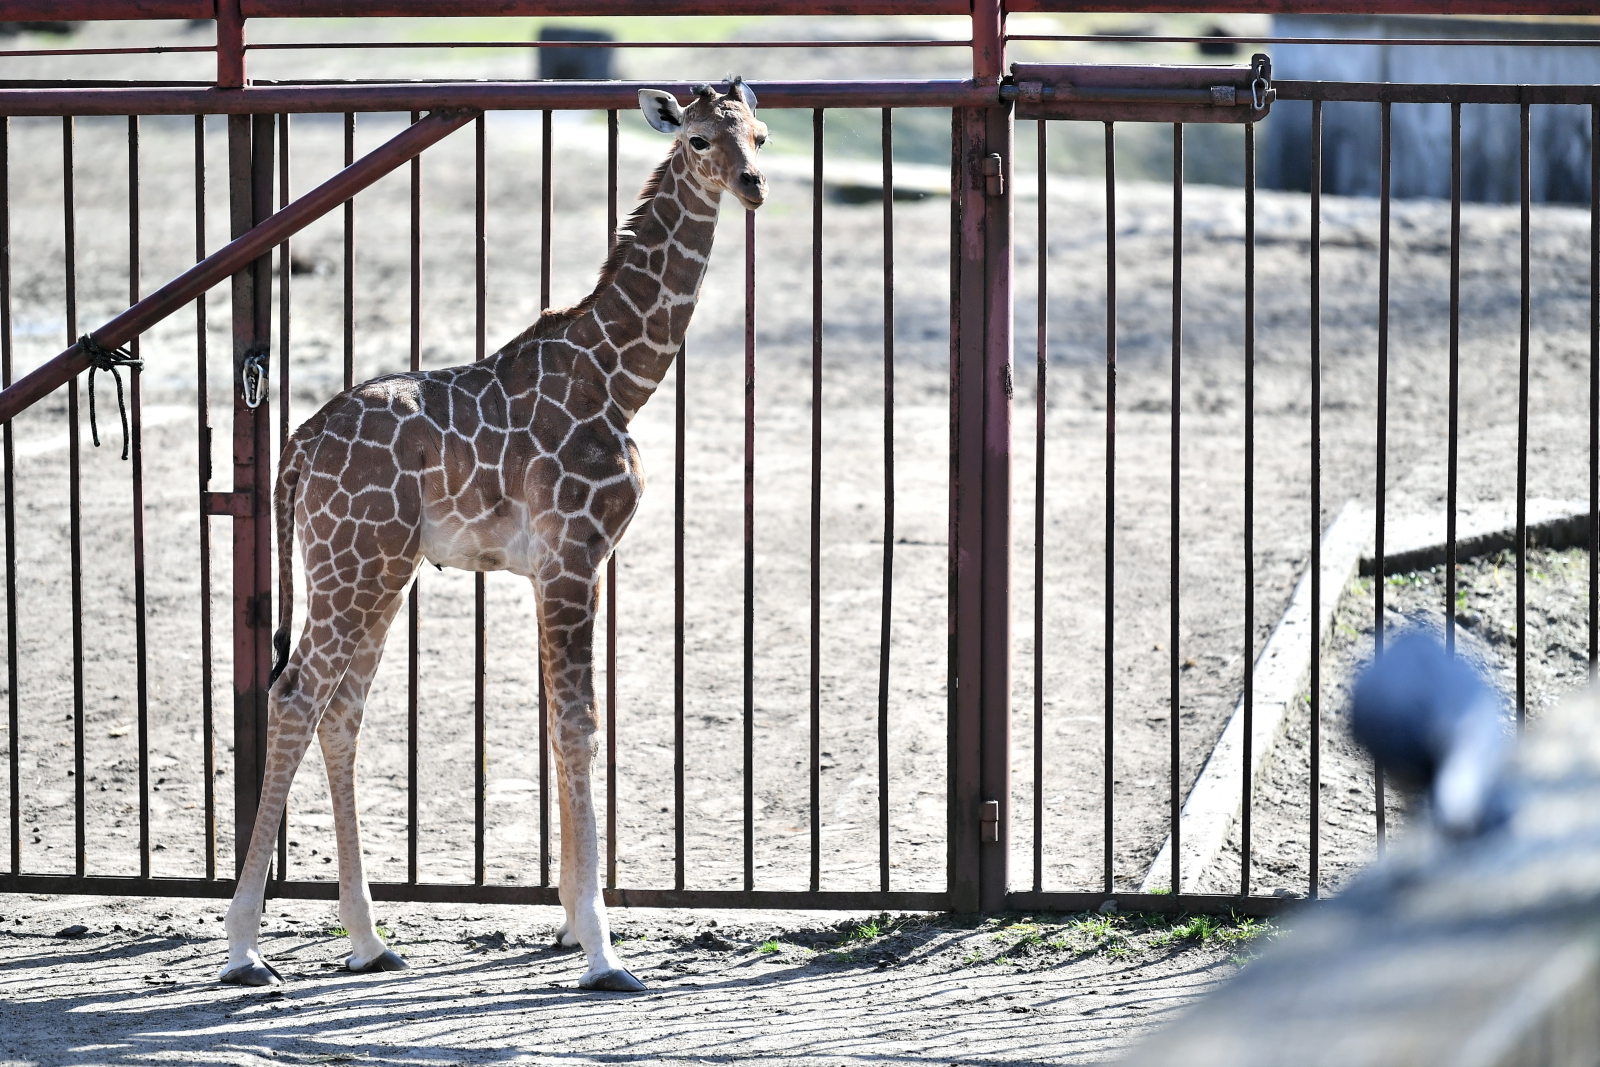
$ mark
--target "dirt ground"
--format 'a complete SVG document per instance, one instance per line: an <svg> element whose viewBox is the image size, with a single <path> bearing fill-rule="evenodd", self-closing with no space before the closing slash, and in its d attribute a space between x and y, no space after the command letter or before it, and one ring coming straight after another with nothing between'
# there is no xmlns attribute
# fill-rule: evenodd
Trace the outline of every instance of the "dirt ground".
<svg viewBox="0 0 1600 1067"><path fill-rule="evenodd" d="M290 981L269 992L217 985L215 942L224 903L12 897L0 902L0 1065L352 1063L439 1065L494 1063L1046 1064L1102 1062L1230 975L1276 930L1250 921L1165 920L1135 916L1002 916L964 921L941 917L631 911L617 918L618 949L651 990L640 996L584 993L574 986L581 965L572 953L550 947L557 909L405 905L379 909L383 929L415 966L408 973L358 977L338 971L344 941L330 930L327 908L304 902L273 902L264 923L263 950Z"/></svg>

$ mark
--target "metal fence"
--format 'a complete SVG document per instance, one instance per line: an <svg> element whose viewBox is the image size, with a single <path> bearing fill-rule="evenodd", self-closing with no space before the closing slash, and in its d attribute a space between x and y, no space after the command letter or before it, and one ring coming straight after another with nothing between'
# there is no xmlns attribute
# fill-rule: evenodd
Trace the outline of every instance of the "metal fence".
<svg viewBox="0 0 1600 1067"><path fill-rule="evenodd" d="M1173 163L1170 468L1172 499L1179 499L1183 368L1184 157L1186 123L1243 123L1245 229L1243 618L1239 627L1247 767L1255 663L1255 121L1266 113L1246 107L1256 70L1218 97L1209 76L1179 85L1158 68L1130 81L1074 81L1049 69L1009 71L1000 3L880 2L673 5L672 13L966 15L973 21L970 40L828 41L827 47L969 47L973 78L958 81L756 82L763 108L811 111L814 156L811 188L811 422L807 560L808 889L776 890L757 886L755 536L756 216L746 215L743 438L740 777L743 821L739 889L698 889L686 868L686 364L674 367L672 873L671 887L619 886L616 560L607 573L605 700L607 899L618 905L1076 911L1116 896L1125 907L1273 913L1285 900L1251 892L1252 774L1240 781L1242 860L1236 893L1121 893L1113 843L1118 839L1115 742L1118 288L1116 129L1128 122L1171 124ZM245 83L245 19L349 13L311 0L50 4L52 18L215 18L216 85L61 83L0 86L0 114L62 119L67 351L25 377L13 380L10 195L0 199L0 418L4 418L11 872L0 875L0 891L228 896L234 884L218 868L211 517L232 520L233 836L246 838L253 823L264 747L272 628L269 503L273 430L286 437L288 404L275 421L256 380L276 347L275 397L289 398L292 320L290 234L343 204L343 386L354 383L355 192L403 165L410 167L409 368L420 369L423 305L422 151L455 128L474 126L475 355L487 355L486 111L539 113L541 308L552 283L552 113L566 109L607 113L607 233L615 233L618 201L618 111L632 107L636 87L621 83ZM96 874L87 844L86 656L92 658L94 612L86 609L78 403L87 357L77 307L73 181L75 116L127 116L129 311L94 333L139 358L139 333L192 301L196 314L204 878L153 875L148 614L140 371L129 371L138 875ZM882 117L882 296L885 312L881 587L875 728L877 888L831 891L822 884L823 164L826 108L879 108ZM1102 822L1050 830L1086 839L1099 832L1105 857L1100 882L1057 888L1047 878L1045 620L1054 607L1044 573L1047 386L1050 373L1047 144L1052 120L1104 125L1106 278ZM895 591L895 111L947 107L952 112L946 797L944 888L906 890L891 875L890 615ZM1313 618L1323 590L1319 555L1325 510L1320 465L1321 118L1325 101L1365 101L1381 105L1383 182L1379 244L1375 551L1383 574L1390 254L1390 116L1396 102L1449 104L1453 123L1446 605L1454 605L1462 106L1512 103L1522 109L1521 348L1518 439L1518 713L1524 712L1527 416L1530 348L1528 141L1530 109L1553 104L1586 104L1600 117L1600 90L1584 87L1274 83L1278 101L1305 100L1312 106L1310 259L1310 568ZM20 565L12 419L64 385L67 417L74 816L72 871L24 870L22 715L27 659L19 646L26 568ZM1034 384L1031 888L1022 889L1010 867L1014 831L1012 634L1014 115L1037 118L1037 365ZM538 885L495 885L487 877L487 600L483 575L475 576L472 649L473 810L471 883L439 883L421 877L420 596L410 600L407 674L406 879L372 885L375 899L554 904L547 731L541 692L537 743ZM141 301L140 115L194 115L195 258L203 262ZM1172 508L1168 642L1170 760L1166 769L1172 887L1183 886L1181 846L1183 645L1181 508ZM214 490L204 289L232 278L232 491ZM290 189L291 115L342 114L345 170L313 192L293 199ZM225 251L206 257L206 116L226 115L231 236ZM1320 645L1312 647L1308 896L1318 893ZM409 112L413 126L359 162L354 147L359 115ZM295 875L285 825L270 893L331 900L336 883ZM526 3L494 14L600 14L597 6ZM1564 13L1578 4L1471 5L1475 12ZM1591 540L1599 450L1592 383L1590 437ZM374 17L434 13L428 5L373 4ZM605 13L663 13L657 5L617 1ZM1588 642L1595 659L1594 563L1591 561ZM4 0L0 16L22 19L37 5ZM0 139L0 180L10 181L9 137ZM1377 585L1375 626L1382 646L1383 583ZM1054 10L1060 5L1012 2L1007 10ZM527 47L571 47L569 42L495 42ZM1591 380L1600 361L1591 315ZM1376 786L1379 835L1384 821L1383 784ZM113 421L108 401L98 405L102 430ZM747 42L747 48L817 42Z"/></svg>

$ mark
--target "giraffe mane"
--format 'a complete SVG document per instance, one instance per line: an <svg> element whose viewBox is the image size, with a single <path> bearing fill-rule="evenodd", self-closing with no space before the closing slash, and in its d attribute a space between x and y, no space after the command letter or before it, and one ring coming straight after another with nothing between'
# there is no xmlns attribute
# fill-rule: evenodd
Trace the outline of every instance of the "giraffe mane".
<svg viewBox="0 0 1600 1067"><path fill-rule="evenodd" d="M628 254L635 244L638 225L643 219L657 193L677 149L676 140L673 149L649 177L640 191L638 204L617 232L614 244L602 267L594 290L575 305L544 310L533 325L519 340L548 337L592 309L606 289L612 284Z"/></svg>

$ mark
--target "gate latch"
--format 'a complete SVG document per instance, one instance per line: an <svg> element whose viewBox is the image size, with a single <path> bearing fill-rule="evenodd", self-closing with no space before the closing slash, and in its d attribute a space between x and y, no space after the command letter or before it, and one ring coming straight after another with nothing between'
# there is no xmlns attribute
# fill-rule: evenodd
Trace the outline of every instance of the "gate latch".
<svg viewBox="0 0 1600 1067"><path fill-rule="evenodd" d="M266 350L258 350L247 353L241 365L241 385L244 402L249 409L257 409L267 397L269 354Z"/></svg>
<svg viewBox="0 0 1600 1067"><path fill-rule="evenodd" d="M1004 183L1003 164L1001 156L995 152L984 157L982 164L982 174L985 179L985 195L992 197L999 197L1004 195Z"/></svg>
<svg viewBox="0 0 1600 1067"><path fill-rule="evenodd" d="M1258 53L1249 65L1209 65L1013 64L1010 78L998 87L1001 102L1014 102L1016 119L1162 122L1167 123L1256 123L1266 118L1276 97L1269 57Z"/></svg>
<svg viewBox="0 0 1600 1067"><path fill-rule="evenodd" d="M981 808L980 831L980 841L984 843L997 843L1000 839L1000 817L998 801L983 801Z"/></svg>

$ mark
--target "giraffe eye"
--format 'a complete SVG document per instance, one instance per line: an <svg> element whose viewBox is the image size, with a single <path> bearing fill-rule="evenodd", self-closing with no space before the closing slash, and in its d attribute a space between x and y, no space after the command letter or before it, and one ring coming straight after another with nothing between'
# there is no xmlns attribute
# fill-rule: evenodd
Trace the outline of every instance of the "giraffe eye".
<svg viewBox="0 0 1600 1067"><path fill-rule="evenodd" d="M706 151L710 146L710 142L699 136L693 136L689 138L690 145L698 151Z"/></svg>
<svg viewBox="0 0 1600 1067"><path fill-rule="evenodd" d="M765 146L767 139L766 134L755 137L755 143L758 149Z"/></svg>

